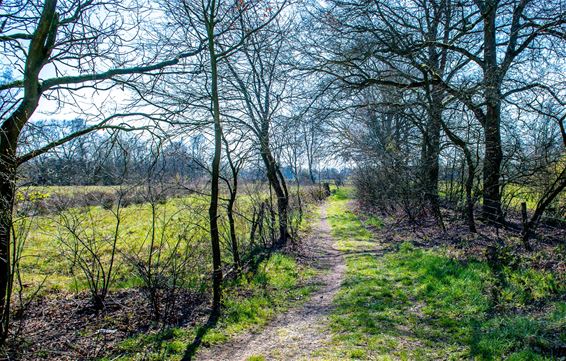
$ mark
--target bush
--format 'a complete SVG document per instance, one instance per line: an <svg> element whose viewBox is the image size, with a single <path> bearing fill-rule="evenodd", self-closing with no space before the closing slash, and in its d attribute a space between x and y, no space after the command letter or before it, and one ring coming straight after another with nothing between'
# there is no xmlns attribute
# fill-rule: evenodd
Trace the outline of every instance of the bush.
<svg viewBox="0 0 566 361"><path fill-rule="evenodd" d="M367 165L358 167L353 173L352 178L353 183L358 199L364 207L371 208L376 208L383 212L388 212L401 211L407 216L410 221L415 221L421 217L427 210L425 206L424 197L423 193L418 185L418 181L413 169L403 166L396 167L374 166Z"/></svg>

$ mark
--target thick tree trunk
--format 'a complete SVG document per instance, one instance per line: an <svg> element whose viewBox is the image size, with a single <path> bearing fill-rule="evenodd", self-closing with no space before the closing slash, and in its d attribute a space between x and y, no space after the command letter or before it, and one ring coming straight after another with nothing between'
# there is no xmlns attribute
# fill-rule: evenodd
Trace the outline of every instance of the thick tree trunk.
<svg viewBox="0 0 566 361"><path fill-rule="evenodd" d="M483 215L486 221L491 223L504 224L504 219L501 207L500 180L500 170L503 156L501 144L500 124L501 112L500 76L497 61L496 24L496 11L497 7L492 4L487 4L484 14L484 95L486 103L486 115L484 124L485 140L485 151L483 167Z"/></svg>
<svg viewBox="0 0 566 361"><path fill-rule="evenodd" d="M503 224L504 220L501 208L500 180L500 169L503 157L502 153L500 133L499 114L499 106L492 107L488 105L488 109L485 128L485 155L483 169L483 181L484 185L483 194L483 215L486 220L491 223L496 223Z"/></svg>
<svg viewBox="0 0 566 361"><path fill-rule="evenodd" d="M10 248L10 239L12 223L12 212L15 195L15 182L18 163L16 159L17 144L21 131L39 104L40 94L39 74L51 52L51 48L55 41L58 22L58 16L56 12L56 0L46 0L43 6L41 17L36 28L29 46L24 72L23 100L18 107L2 124L0 130L0 262L0 343L4 343L8 331L11 293Z"/></svg>
<svg viewBox="0 0 566 361"><path fill-rule="evenodd" d="M15 166L4 160L5 153L2 155L2 161L0 165L0 246L0 344L3 344L7 336L9 321L11 289L10 285L11 281L11 268L10 261L11 257L10 250L10 237L12 229L12 213L15 189ZM2 153L4 153L5 149L1 149Z"/></svg>
<svg viewBox="0 0 566 361"><path fill-rule="evenodd" d="M423 177L425 199L430 206L433 214L439 227L444 231L445 228L441 212L438 192L439 170L440 140L442 121L444 92L441 86L436 84L432 84L427 87L428 101L428 121L426 125L426 133L424 139L424 162ZM437 40L439 28L439 24L441 17L438 11L445 11L443 10L436 10L427 6L424 11L432 20L428 27L428 31L427 36L432 43ZM444 65L441 59L441 54L437 48L432 45L428 47L428 60L430 68L441 74L444 72Z"/></svg>
<svg viewBox="0 0 566 361"><path fill-rule="evenodd" d="M12 230L12 217L13 205L15 197L15 189L16 173L18 164L16 157L17 144L21 130L33 112L37 108L39 101L38 93L33 93L29 100L24 100L17 109L0 127L0 345L4 343L8 332L11 291L10 238Z"/></svg>
<svg viewBox="0 0 566 361"><path fill-rule="evenodd" d="M423 184L425 199L430 206L437 223L443 230L445 229L441 214L438 193L439 170L440 136L442 117L442 91L433 85L431 92L431 103L429 106L429 120L427 126L427 132L424 141Z"/></svg>

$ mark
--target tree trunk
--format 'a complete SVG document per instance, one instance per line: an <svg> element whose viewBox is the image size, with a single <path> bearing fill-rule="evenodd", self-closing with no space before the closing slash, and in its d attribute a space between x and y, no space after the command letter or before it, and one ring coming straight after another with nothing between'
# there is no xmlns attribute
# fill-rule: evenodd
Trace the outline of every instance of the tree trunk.
<svg viewBox="0 0 566 361"><path fill-rule="evenodd" d="M522 226L523 227L522 232L522 238L525 249L530 252L532 249L529 242L529 235L530 231L528 225L527 205L525 201L521 203Z"/></svg>
<svg viewBox="0 0 566 361"><path fill-rule="evenodd" d="M232 192L231 191L229 202L228 200L227 212L229 223L230 234L231 240L231 245L233 256L233 260L236 273L238 273L240 268L241 264L238 246L237 236L235 228L234 214L233 210L236 198L237 191L237 181L234 181Z"/></svg>
<svg viewBox="0 0 566 361"><path fill-rule="evenodd" d="M10 239L12 228L12 214L15 195L15 188L16 172L18 164L16 157L18 139L21 131L39 104L40 94L39 74L45 62L51 52L51 47L55 40L58 18L56 11L56 0L46 0L43 6L41 17L29 46L24 73L23 99L17 108L2 124L0 130L0 264L0 344L3 344L7 336L9 321L11 290Z"/></svg>
<svg viewBox="0 0 566 361"><path fill-rule="evenodd" d="M466 219L470 232L475 233L477 232L475 224L474 213L474 209L473 188L475 172L476 168L473 161L472 155L464 140L459 137L449 129L445 123L441 120L441 125L448 138L463 151L467 165L468 171L467 178L465 182L466 202Z"/></svg>
<svg viewBox="0 0 566 361"><path fill-rule="evenodd" d="M503 224L504 220L501 208L501 199L499 179L500 177L500 169L502 161L502 154L498 116L495 114L496 110L492 108L492 115L498 119L490 118L489 111L490 106L488 106L488 117L486 118L485 137L485 154L483 172L483 181L484 185L483 194L483 215L487 222L494 223Z"/></svg>
<svg viewBox="0 0 566 361"><path fill-rule="evenodd" d="M213 286L213 295L212 314L217 316L220 312L221 300L222 273L220 239L218 225L218 209L219 191L220 163L222 143L222 132L220 120L220 114L218 84L218 74L216 52L215 53L214 30L215 20L214 16L215 6L211 6L210 15L207 20L208 44L210 58L211 78L211 88L212 112L214 124L214 154L212 162L211 179L211 194L209 212L210 228L213 268L212 276Z"/></svg>
<svg viewBox="0 0 566 361"><path fill-rule="evenodd" d="M316 183L316 178L313 170L312 165L309 164L309 178L311 182L312 185L315 185Z"/></svg>
<svg viewBox="0 0 566 361"><path fill-rule="evenodd" d="M432 84L431 95L431 104L429 104L429 120L427 124L427 131L423 141L425 142L424 147L423 178L423 189L426 201L430 206L437 223L439 227L445 230L445 228L440 209L438 193L439 167L441 119L442 115L442 91L436 86Z"/></svg>
<svg viewBox="0 0 566 361"><path fill-rule="evenodd" d="M466 156L468 172L467 178L465 183L466 199L466 221L469 228L470 232L477 233L474 216L474 210L473 189L473 185L475 172L475 168L471 156Z"/></svg>
<svg viewBox="0 0 566 361"><path fill-rule="evenodd" d="M266 167L267 177L277 197L277 204L279 223L279 243L285 244L289 238L288 225L288 205L289 201L285 182L277 168L277 164L270 151L268 140L264 137L261 148L261 155Z"/></svg>
<svg viewBox="0 0 566 361"><path fill-rule="evenodd" d="M8 333L11 292L11 283L10 246L12 227L12 214L15 196L15 186L17 166L18 166L16 156L17 144L21 130L26 123L30 116L37 107L39 100L37 92L31 99L23 101L15 112L4 122L0 128L0 246L0 345L4 343Z"/></svg>
<svg viewBox="0 0 566 361"><path fill-rule="evenodd" d="M309 154L311 153L307 151L307 161L309 177L310 180L312 185L315 185L316 183L316 178L314 172L313 162L312 155Z"/></svg>
<svg viewBox="0 0 566 361"><path fill-rule="evenodd" d="M483 215L486 221L496 224L504 224L504 219L501 208L500 179L500 170L503 156L501 144L500 125L501 109L500 76L497 63L496 20L496 6L492 4L486 4L484 15L484 95L486 103L486 115L484 124L485 140L485 151L483 167Z"/></svg>
<svg viewBox="0 0 566 361"><path fill-rule="evenodd" d="M11 278L10 251L10 237L12 230L12 214L15 191L15 166L5 159L5 150L2 143L2 160L0 164L0 233L0 332L0 344L3 344L7 336L9 321L11 291L10 282Z"/></svg>
<svg viewBox="0 0 566 361"><path fill-rule="evenodd" d="M431 84L427 86L428 96L428 121L426 125L426 133L423 140L425 153L424 156L424 172L423 176L424 180L424 193L426 201L430 205L432 212L439 227L445 232L445 228L440 209L438 190L439 172L440 139L443 107L444 91L438 84ZM431 17L431 21L428 27L427 38L432 42L437 40L439 28L439 24L441 17L438 11L445 11L443 10L435 10L433 6L430 10L426 5L425 11L426 17ZM444 66L441 60L441 55L436 47L432 45L428 47L428 60L430 68L441 74L444 72Z"/></svg>

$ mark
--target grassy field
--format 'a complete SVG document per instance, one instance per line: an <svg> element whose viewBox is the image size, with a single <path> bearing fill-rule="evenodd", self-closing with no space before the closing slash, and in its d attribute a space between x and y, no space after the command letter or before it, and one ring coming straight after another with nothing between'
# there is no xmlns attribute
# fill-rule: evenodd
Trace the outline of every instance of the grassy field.
<svg viewBox="0 0 566 361"><path fill-rule="evenodd" d="M122 190L117 187L31 187L22 192L19 201L33 205L40 203L42 211L38 213L31 208L16 212L16 234L22 246L20 268L24 299L39 290L38 296L52 299L67 298L70 293L78 293L77 301L84 298L88 289L87 276L83 269L85 259L96 270L98 261L103 265L97 269L108 271L112 245L116 239L115 263L112 272L111 291L130 288L143 289L146 281L138 268L141 264L147 270L150 254L153 275L162 270L167 283L173 266L186 261L175 286L196 294L207 295L210 291L210 278L211 262L208 223L208 198L205 194L175 195L152 202L143 202L137 194L135 200L117 208L116 193ZM207 331L202 341L203 345L220 343L239 333L260 328L278 313L303 301L316 287L311 280L315 273L313 269L301 264L291 255L277 252L267 257L258 250L265 246L259 236L250 244L250 219L258 200L265 200L267 193L242 193L236 204L236 230L242 255L258 261L257 266L245 273L225 280L222 316L215 327ZM200 319L193 319L189 325L180 326L154 322L146 332L133 331L132 336L113 345L107 359L116 360L180 360L197 333L202 330L199 325ZM232 263L227 218L224 207L221 211L222 257L228 271ZM317 204L305 196L305 209L303 222L299 225L299 232L308 232L313 221L317 219ZM48 355L50 350L37 344L36 355ZM86 335L96 334L97 329L85 328L78 333ZM123 329L124 325L108 321L108 328ZM268 225L264 224L264 235L269 232ZM105 327L103 322L95 324L98 328ZM81 199L95 196L101 199L95 199Z"/></svg>
<svg viewBox="0 0 566 361"><path fill-rule="evenodd" d="M52 202L62 209L54 212L43 212L39 214L18 214L15 221L16 234L22 243L20 268L24 290L30 293L41 287L41 295L54 291L77 292L86 290L86 277L77 260L77 253L87 259L95 253L105 266L110 260L112 246L119 220L112 288L116 289L140 286L141 280L134 267L141 262L146 262L151 249L164 257L174 254L187 259L191 270L183 280L184 286L200 291L207 289L211 265L208 223L208 196L194 194L158 199L154 204L136 199L137 203L128 202L119 209L112 200L121 188L111 187L88 186L84 187L33 187L22 190L19 197L38 203ZM261 246L261 240L256 239L254 244L250 244L250 219L252 212L252 199L266 196L243 194L238 198L235 211L236 230L240 243L240 252L245 255L255 247ZM233 262L229 244L228 222L225 210L221 209L220 225L222 240L223 261L227 264ZM91 198L93 194L103 200L92 202L97 205L63 207L52 200L62 196L64 201L75 205L83 198ZM304 222L300 226L303 232L312 216L313 207L307 203ZM268 231L265 225L264 232Z"/></svg>
<svg viewBox="0 0 566 361"><path fill-rule="evenodd" d="M117 262L115 270L114 287L118 288L135 286L139 283L125 258L126 255L142 255L154 239L154 247L158 244L172 244L179 239L183 239L191 248L186 250L195 261L193 266L199 268L208 265L200 262L207 253L209 244L203 241L207 238L206 198L197 196L190 196L185 198L171 199L155 206L155 225L152 220L152 208L150 204L134 204L120 209L118 217L116 208L108 209L101 206L93 206L72 208L60 213L29 217L19 217L16 224L19 228L18 234L25 228L27 232L21 263L22 276L28 288L34 288L43 283L44 291L62 290L67 291L79 291L85 289L84 275L77 266L74 255L78 244L78 251L86 252L86 246L81 246L78 238L94 248L103 260L108 261L116 229L117 218L120 220L117 247ZM187 281L196 288L201 282L202 274L195 273L195 278ZM240 224L239 232L246 232L245 225Z"/></svg>
<svg viewBox="0 0 566 361"><path fill-rule="evenodd" d="M409 241L392 249L375 238L364 226L358 217L348 209L348 194L342 193L332 198L328 213L334 234L343 250L348 253L346 278L335 302L337 307L332 317L330 329L334 336L334 346L320 355L329 360L355 359L374 360L454 360L465 359L488 360L548 360L557 359L551 355L566 344L566 303L559 300L566 290L563 285L558 284L552 273L526 268L505 268L503 272L505 283L499 283L486 262L471 258L464 261L451 259L449 249L415 249ZM492 300L492 293L496 288L500 294L500 301L495 305Z"/></svg>
<svg viewBox="0 0 566 361"><path fill-rule="evenodd" d="M346 255L347 273L335 301L336 309L331 315L329 329L333 336L333 344L319 353L321 359L408 360L468 359L485 360L554 360L554 355L566 342L566 316L565 289L552 272L526 267L520 264L502 268L497 275L484 259L471 257L455 259L449 247L415 248L408 237L405 243L388 244L373 232L383 226L382 220L372 216L359 217L349 207L353 195L349 188L341 188L329 199L328 218L339 247ZM54 291L77 292L86 290L85 276L73 256L74 238L93 241L103 262L108 262L117 219L121 219L112 289L136 287L142 283L131 257L138 254L138 261L163 244L163 256L186 257L190 272L184 274L183 286L200 293L208 290L210 265L207 220L207 197L190 195L161 200L155 203L135 203L121 209L118 215L116 205L73 207L62 212L20 217L18 229L26 241L21 264L22 277L27 293L41 285L44 294L57 295ZM202 345L221 343L239 333L259 330L277 314L304 301L316 288L311 281L315 271L299 263L289 254L275 253L270 258L262 260L255 273L244 274L225 283L224 312L216 327L205 332ZM180 327L153 328L151 332L137 334L118 343L105 360L179 360L200 329L199 324ZM224 261L231 262L225 216L222 220ZM237 231L243 241L248 239L250 225L242 218L238 218ZM311 205L301 226L305 232L316 218L316 208ZM250 212L251 200L244 195L237 207L242 212ZM51 189L55 192L77 192L69 189ZM103 192L115 192L115 189L96 189ZM76 236L70 235L70 229L76 229ZM242 246L249 250L250 245L244 242ZM181 241L183 248L175 247Z"/></svg>
<svg viewBox="0 0 566 361"><path fill-rule="evenodd" d="M510 207L516 211L520 211L521 203L525 202L529 212L533 212L536 208L538 202L541 198L543 190L539 189L530 188L526 186L512 183L507 183L503 189L502 196L502 205L505 207ZM450 182L446 181L439 181L439 196L443 198L448 197L451 191L462 196L461 202L465 202L465 193L463 189L463 185L458 181L454 181L452 185L453 189L450 189ZM564 207L566 204L566 193L558 196L554 203L560 207Z"/></svg>

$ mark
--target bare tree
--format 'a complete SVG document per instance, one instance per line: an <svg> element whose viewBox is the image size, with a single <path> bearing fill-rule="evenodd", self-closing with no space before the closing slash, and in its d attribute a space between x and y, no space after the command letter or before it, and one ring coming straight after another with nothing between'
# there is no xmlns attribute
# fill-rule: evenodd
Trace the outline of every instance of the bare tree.
<svg viewBox="0 0 566 361"><path fill-rule="evenodd" d="M247 38L235 60L227 63L233 84L239 93L239 97L245 117L233 116L235 123L250 130L255 137L270 185L273 189L277 198L277 207L279 222L279 240L283 245L289 237L288 220L289 195L286 183L275 155L272 136L274 131L273 126L282 107L286 89L286 82L282 67L282 61L285 43L285 25L275 22L261 31Z"/></svg>
<svg viewBox="0 0 566 361"><path fill-rule="evenodd" d="M163 4L167 11L179 26L183 28L188 37L195 38L199 42L206 44L206 50L197 68L205 76L199 85L201 93L207 94L190 105L210 116L212 128L213 146L213 155L210 172L211 173L209 218L213 265L213 293L212 316L216 317L220 311L221 302L222 270L220 236L218 225L220 188L219 187L221 165L223 124L220 102L222 96L220 67L229 60L231 56L242 48L243 44L277 17L282 10L282 6L273 7L265 4L245 3L231 3L218 0L211 0L201 3L184 0Z"/></svg>
<svg viewBox="0 0 566 361"><path fill-rule="evenodd" d="M229 193L229 197L227 203L227 213L229 226L230 242L233 259L234 267L237 275L242 265L239 246L238 237L236 230L235 218L236 214L235 206L238 194L239 188L238 189L240 172L248 160L251 148L245 146L244 143L246 139L241 133L236 139L228 140L224 134L223 141L230 174L229 176L221 176L227 186Z"/></svg>
<svg viewBox="0 0 566 361"><path fill-rule="evenodd" d="M520 0L503 2L492 0L478 0L480 1L459 2L454 6L460 9L462 19L456 23L450 36L442 41L435 41L434 45L454 53L467 59L481 71L481 78L477 81L452 86L451 81L440 82L449 93L455 96L467 106L484 128L485 140L483 168L483 214L489 222L504 223L501 207L500 179L503 156L501 136L501 121L502 104L513 94L537 87L548 88L550 78L542 79L542 82L527 80L523 78L527 69L537 66L537 60L532 61L528 54L532 51L554 52L562 47L553 48L564 36L564 26L566 19L562 10L563 4L559 1L526 1ZM481 101L474 100L481 93ZM440 78L433 73L433 77Z"/></svg>

